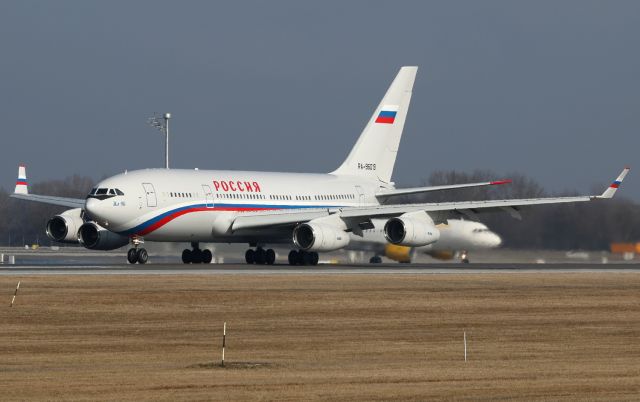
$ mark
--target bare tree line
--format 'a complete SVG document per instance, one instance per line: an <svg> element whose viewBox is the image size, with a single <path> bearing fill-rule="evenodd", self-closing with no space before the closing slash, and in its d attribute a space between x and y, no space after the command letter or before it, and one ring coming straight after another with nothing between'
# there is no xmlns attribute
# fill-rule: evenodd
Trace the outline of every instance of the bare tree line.
<svg viewBox="0 0 640 402"><path fill-rule="evenodd" d="M505 247L520 249L572 249L601 250L608 249L611 242L640 242L640 205L617 195L613 200L565 205L553 205L528 208L522 211L522 221L518 221L505 213L480 214L480 219L503 237ZM8 191L0 188L0 245L21 246L25 244L35 244L48 245L52 244L45 233L45 224L51 216L62 212L67 208L12 199ZM516 198L533 198L562 195L576 195L576 193L550 194L536 181L519 173L513 173L506 176L513 179L513 184L427 193L394 198L394 203L419 202L432 202ZM65 179L41 182L30 186L29 190L33 193L79 198L84 198L94 184L94 179L76 175ZM488 170L477 170L472 172L434 171L422 185L438 185L487 181L500 176Z"/></svg>

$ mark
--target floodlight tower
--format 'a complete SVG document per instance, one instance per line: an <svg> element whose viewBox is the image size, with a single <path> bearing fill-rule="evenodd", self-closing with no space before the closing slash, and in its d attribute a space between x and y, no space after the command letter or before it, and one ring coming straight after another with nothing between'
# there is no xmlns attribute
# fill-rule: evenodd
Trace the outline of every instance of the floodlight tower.
<svg viewBox="0 0 640 402"><path fill-rule="evenodd" d="M157 116L154 112L154 116L148 119L148 122L151 126L156 128L160 131L165 135L165 168L169 170L169 120L171 117L171 113L164 113L163 117Z"/></svg>

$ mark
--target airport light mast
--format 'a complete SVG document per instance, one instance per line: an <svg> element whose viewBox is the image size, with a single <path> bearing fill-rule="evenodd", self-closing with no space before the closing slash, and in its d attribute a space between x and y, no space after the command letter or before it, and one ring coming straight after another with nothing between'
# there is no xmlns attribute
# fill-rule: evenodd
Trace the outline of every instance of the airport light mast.
<svg viewBox="0 0 640 402"><path fill-rule="evenodd" d="M164 113L163 117L157 116L154 112L154 116L148 119L148 124L156 128L160 131L165 135L165 168L169 170L169 120L171 117L171 113Z"/></svg>

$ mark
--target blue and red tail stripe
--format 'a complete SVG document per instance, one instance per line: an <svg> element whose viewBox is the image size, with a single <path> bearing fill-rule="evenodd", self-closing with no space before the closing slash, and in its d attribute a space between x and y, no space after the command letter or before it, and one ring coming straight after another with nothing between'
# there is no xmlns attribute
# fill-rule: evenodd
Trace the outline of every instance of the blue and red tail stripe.
<svg viewBox="0 0 640 402"><path fill-rule="evenodd" d="M16 185L23 185L27 186L28 184L27 180L25 179L18 178L16 182Z"/></svg>
<svg viewBox="0 0 640 402"><path fill-rule="evenodd" d="M619 187L621 183L621 181L617 180L613 182L610 186L610 188L615 188L615 189L619 188Z"/></svg>
<svg viewBox="0 0 640 402"><path fill-rule="evenodd" d="M381 110L379 114L375 121L376 123L393 124L397 113L397 111L389 111Z"/></svg>

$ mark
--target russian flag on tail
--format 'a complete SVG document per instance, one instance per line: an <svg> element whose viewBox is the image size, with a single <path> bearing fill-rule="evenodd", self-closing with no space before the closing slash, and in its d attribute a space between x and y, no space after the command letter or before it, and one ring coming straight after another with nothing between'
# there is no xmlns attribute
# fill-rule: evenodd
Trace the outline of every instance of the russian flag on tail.
<svg viewBox="0 0 640 402"><path fill-rule="evenodd" d="M396 105L384 105L380 111L375 121L375 123L389 124L393 124L395 120L396 114L397 116L398 106Z"/></svg>
<svg viewBox="0 0 640 402"><path fill-rule="evenodd" d="M19 168L18 177L16 182L16 186L14 192L20 194L28 194L28 184L26 176L26 168L24 165L20 165Z"/></svg>
<svg viewBox="0 0 640 402"><path fill-rule="evenodd" d="M629 167L625 167L621 173L604 192L601 196L595 197L598 198L612 198L615 193L620 186L625 177L629 171L630 169Z"/></svg>

